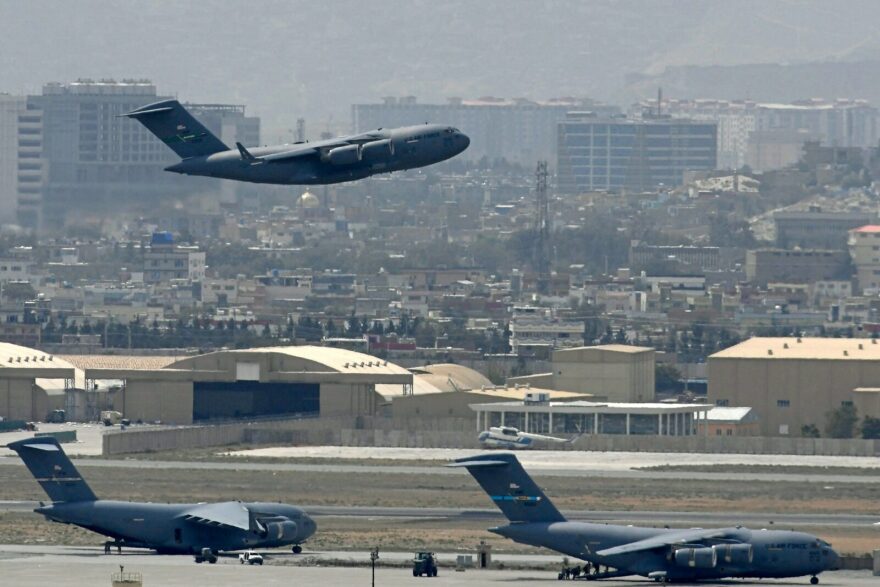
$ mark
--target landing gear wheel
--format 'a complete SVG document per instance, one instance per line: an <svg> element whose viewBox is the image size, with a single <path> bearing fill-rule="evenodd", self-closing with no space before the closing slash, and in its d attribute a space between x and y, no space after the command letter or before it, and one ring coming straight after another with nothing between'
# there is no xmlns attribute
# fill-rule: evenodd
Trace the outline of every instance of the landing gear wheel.
<svg viewBox="0 0 880 587"><path fill-rule="evenodd" d="M298 554L302 553L303 548L299 545L296 545L292 547L292 551L294 554Z"/></svg>
<svg viewBox="0 0 880 587"><path fill-rule="evenodd" d="M819 578L815 576L813 576L812 578L811 576L810 583L812 585L817 585L819 582Z"/></svg>

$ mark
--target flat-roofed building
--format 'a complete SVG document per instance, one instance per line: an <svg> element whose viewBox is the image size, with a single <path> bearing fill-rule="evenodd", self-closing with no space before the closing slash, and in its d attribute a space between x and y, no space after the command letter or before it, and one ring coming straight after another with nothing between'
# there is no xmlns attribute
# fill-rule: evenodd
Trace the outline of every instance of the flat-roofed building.
<svg viewBox="0 0 880 587"><path fill-rule="evenodd" d="M528 384L558 390L586 393L611 401L626 402L648 402L654 400L655 388L655 352L653 348L628 345L609 344L556 350L551 355L552 372L526 376L508 378L508 384Z"/></svg>
<svg viewBox="0 0 880 587"><path fill-rule="evenodd" d="M629 403L581 401L550 401L526 401L471 404L470 408L477 414L477 430L485 430L490 427L505 426L516 428L525 432L539 434L589 434L676 436L693 436L698 434L697 421L704 419L711 406L704 404Z"/></svg>
<svg viewBox="0 0 880 587"><path fill-rule="evenodd" d="M880 225L865 225L849 231L848 245L850 257L855 270L858 289L863 294L872 295L880 291Z"/></svg>
<svg viewBox="0 0 880 587"><path fill-rule="evenodd" d="M876 214L869 212L840 212L824 211L818 207L813 207L808 211L783 211L774 213L773 217L776 229L776 244L779 248L790 249L797 247L804 249L824 249L845 250L848 240L848 230L872 223L876 218Z"/></svg>
<svg viewBox="0 0 880 587"><path fill-rule="evenodd" d="M715 405L724 407L751 406L759 419L760 434L766 436L788 435L799 436L803 426L814 425L824 431L827 413L855 401L857 388L880 387L880 342L874 339L800 338L775 338L755 337L710 356L708 360L708 400ZM866 402L862 405L873 412L858 415L880 417L879 406Z"/></svg>
<svg viewBox="0 0 880 587"><path fill-rule="evenodd" d="M559 191L570 193L582 193L594 191L618 191L622 190L649 191L661 186L671 187L683 185L685 171L715 170L717 161L716 123L667 118L636 119L600 118L572 113L558 125L557 171Z"/></svg>
<svg viewBox="0 0 880 587"><path fill-rule="evenodd" d="M846 279L850 277L849 256L845 250L801 249L790 250L784 249L759 249L747 251L745 269L748 282L765 287L769 282L809 283L824 281Z"/></svg>

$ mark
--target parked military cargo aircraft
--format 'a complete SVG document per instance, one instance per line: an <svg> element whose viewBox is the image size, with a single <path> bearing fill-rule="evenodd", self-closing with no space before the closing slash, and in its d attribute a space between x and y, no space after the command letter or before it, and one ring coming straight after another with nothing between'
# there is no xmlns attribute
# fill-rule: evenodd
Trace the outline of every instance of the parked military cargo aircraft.
<svg viewBox="0 0 880 587"><path fill-rule="evenodd" d="M686 529L650 528L567 521L530 477L512 453L482 455L459 459L450 467L465 467L509 520L510 524L488 530L521 543L548 548L611 570L591 575L595 579L638 575L661 581L688 581L713 580L729 577L772 578L811 576L810 582L815 585L821 572L838 568L839 558L829 543L809 534L791 531L750 530L743 527L708 529Z"/></svg>
<svg viewBox="0 0 880 587"><path fill-rule="evenodd" d="M51 437L36 437L12 443L6 446L17 453L53 502L33 510L51 521L76 525L111 538L105 546L146 548L169 554L193 554L197 562L216 562L219 552L291 546L294 553L301 552L301 544L315 533L316 523L298 507L283 504L231 502L192 504L163 504L117 501L98 499L66 455L57 440Z"/></svg>
<svg viewBox="0 0 880 587"><path fill-rule="evenodd" d="M167 100L147 105L123 115L137 120L173 150L182 160L164 170L189 175L204 176L267 184L330 184L361 179L373 175L427 166L456 156L469 146L470 139L456 128L433 124L377 130L355 135L317 141L251 148L236 142L236 149L231 149L194 118L177 100Z"/></svg>

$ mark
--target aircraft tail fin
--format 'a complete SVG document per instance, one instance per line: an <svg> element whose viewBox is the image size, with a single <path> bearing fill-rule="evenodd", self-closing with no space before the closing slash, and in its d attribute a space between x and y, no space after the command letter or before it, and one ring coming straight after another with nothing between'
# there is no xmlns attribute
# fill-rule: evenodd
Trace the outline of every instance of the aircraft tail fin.
<svg viewBox="0 0 880 587"><path fill-rule="evenodd" d="M512 522L561 522L566 520L523 468L515 455L507 453L479 455L456 460L450 467L465 467L502 512Z"/></svg>
<svg viewBox="0 0 880 587"><path fill-rule="evenodd" d="M9 444L6 447L16 452L53 502L70 502L93 501L97 499L92 490L82 478L55 438L46 436L26 439Z"/></svg>
<svg viewBox="0 0 880 587"><path fill-rule="evenodd" d="M206 155L229 150L227 146L204 126L176 100L167 100L146 105L139 108L122 116L136 119L170 148L182 159Z"/></svg>

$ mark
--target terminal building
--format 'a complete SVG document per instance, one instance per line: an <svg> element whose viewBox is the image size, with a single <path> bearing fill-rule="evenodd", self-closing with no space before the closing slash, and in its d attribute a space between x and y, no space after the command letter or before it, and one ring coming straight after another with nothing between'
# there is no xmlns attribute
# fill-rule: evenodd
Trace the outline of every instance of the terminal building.
<svg viewBox="0 0 880 587"><path fill-rule="evenodd" d="M699 422L705 421L711 405L705 404L628 403L580 401L556 402L558 401L530 401L471 404L470 408L477 414L477 430L486 430L490 427L505 426L536 434L587 434L677 436L696 436L700 429L706 430L705 426L699 426Z"/></svg>
<svg viewBox="0 0 880 587"><path fill-rule="evenodd" d="M708 362L708 401L718 406L749 406L755 411L762 436L799 436L803 426L813 425L824 431L828 413L845 405L855 405L860 419L866 416L880 417L880 404L876 390L880 385L880 342L876 339L801 338L774 338L756 337L709 356Z"/></svg>

